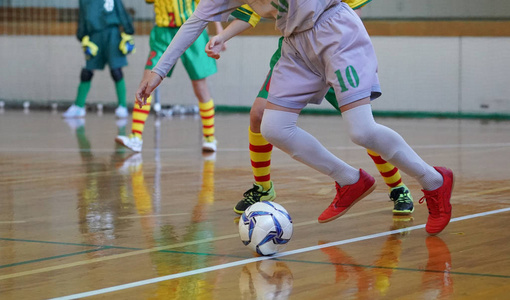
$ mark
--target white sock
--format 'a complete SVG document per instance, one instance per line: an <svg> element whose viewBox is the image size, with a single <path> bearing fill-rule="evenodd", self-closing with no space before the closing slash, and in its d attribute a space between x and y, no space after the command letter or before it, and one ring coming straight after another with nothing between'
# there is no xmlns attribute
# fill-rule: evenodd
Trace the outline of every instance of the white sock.
<svg viewBox="0 0 510 300"><path fill-rule="evenodd" d="M404 172L416 179L425 190L434 190L442 186L443 182L442 175L420 158L417 154L405 141L400 135L391 129L375 122L372 113L371 104L359 106L342 113L342 117L347 121L349 134L353 142L363 147L371 150L379 154L382 158L391 163Z"/></svg>
<svg viewBox="0 0 510 300"><path fill-rule="evenodd" d="M298 114L289 112L265 109L261 124L261 132L265 139L295 159L332 178L341 186L348 185L356 183L359 179L360 174L358 170L345 163L326 149L318 140L308 133L297 126Z"/></svg>

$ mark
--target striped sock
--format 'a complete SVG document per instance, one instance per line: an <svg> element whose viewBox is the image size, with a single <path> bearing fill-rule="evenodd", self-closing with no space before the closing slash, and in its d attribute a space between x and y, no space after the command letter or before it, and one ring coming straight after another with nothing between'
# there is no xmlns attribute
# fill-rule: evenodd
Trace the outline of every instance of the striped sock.
<svg viewBox="0 0 510 300"><path fill-rule="evenodd" d="M374 162L378 170L386 184L390 189L396 187L402 186L403 184L401 175L398 169L390 163L386 161L377 153L367 149L368 154Z"/></svg>
<svg viewBox="0 0 510 300"><path fill-rule="evenodd" d="M249 142L250 156L253 174L254 175L255 183L262 186L265 191L269 190L271 188L270 175L270 169L271 157L273 145L268 142L260 133L253 133L249 127Z"/></svg>
<svg viewBox="0 0 510 300"><path fill-rule="evenodd" d="M151 106L152 96L150 96L147 100L147 104L140 108L136 103L134 109L133 107L132 120L132 133L133 135L142 139L143 129L144 131L145 122L147 119L149 115Z"/></svg>
<svg viewBox="0 0 510 300"><path fill-rule="evenodd" d="M199 102L199 112L202 122L202 128L204 137L210 142L214 140L214 131L215 133L214 125L214 121L215 113L214 102L211 98L208 102L204 103Z"/></svg>

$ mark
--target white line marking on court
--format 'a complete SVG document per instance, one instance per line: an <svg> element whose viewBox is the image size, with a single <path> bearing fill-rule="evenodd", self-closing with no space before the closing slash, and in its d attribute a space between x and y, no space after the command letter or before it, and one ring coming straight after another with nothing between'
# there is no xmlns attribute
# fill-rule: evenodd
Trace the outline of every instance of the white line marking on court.
<svg viewBox="0 0 510 300"><path fill-rule="evenodd" d="M229 268L260 261L283 257L296 254L318 250L324 248L352 243L387 236L405 231L409 231L424 228L424 224L410 227L373 234L319 245L288 251L271 256L251 258L229 263L178 273L149 279L115 286L92 291L55 298L52 300L65 300L76 299L98 295L122 290L151 284L178 278L186 277ZM499 213L510 211L510 207L484 212L455 218L451 219L450 223Z"/></svg>

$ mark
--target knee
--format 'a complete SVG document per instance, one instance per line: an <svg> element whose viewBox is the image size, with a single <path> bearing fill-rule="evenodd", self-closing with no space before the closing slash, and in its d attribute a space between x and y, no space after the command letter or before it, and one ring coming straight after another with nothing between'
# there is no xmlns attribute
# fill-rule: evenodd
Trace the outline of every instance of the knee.
<svg viewBox="0 0 510 300"><path fill-rule="evenodd" d="M267 117L267 113L263 115L260 125L260 131L263 137L270 143L278 147L278 148L282 148L282 147L286 140L288 140L290 136L292 136L295 128L291 126L286 126L282 124L278 120Z"/></svg>
<svg viewBox="0 0 510 300"><path fill-rule="evenodd" d="M274 130L272 130L271 126L268 125L268 122L264 122L264 120L262 120L260 124L260 132L263 137L270 143L274 145L279 145L279 141L280 139L278 133L278 131Z"/></svg>
<svg viewBox="0 0 510 300"><path fill-rule="evenodd" d="M260 109L257 107L253 106L250 111L250 125L253 126L257 124L260 126L260 124L261 124L264 111L264 108Z"/></svg>
<svg viewBox="0 0 510 300"><path fill-rule="evenodd" d="M93 72L91 70L83 69L82 68L80 76L80 80L83 82L87 82L91 81L91 80L93 76Z"/></svg>
<svg viewBox="0 0 510 300"><path fill-rule="evenodd" d="M349 130L349 136L352 142L356 144L365 148L370 148L370 144L372 139L372 131L368 128L358 128L354 129Z"/></svg>
<svg viewBox="0 0 510 300"><path fill-rule="evenodd" d="M116 82L117 82L123 79L123 75L121 67L116 69L112 69L110 72L112 79Z"/></svg>

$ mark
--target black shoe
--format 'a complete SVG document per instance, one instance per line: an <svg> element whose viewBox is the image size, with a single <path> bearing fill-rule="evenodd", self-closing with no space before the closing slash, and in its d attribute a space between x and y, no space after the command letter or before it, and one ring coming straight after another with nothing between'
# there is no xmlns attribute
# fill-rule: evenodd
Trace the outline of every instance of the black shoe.
<svg viewBox="0 0 510 300"><path fill-rule="evenodd" d="M276 195L273 184L271 181L271 187L268 191L264 191L262 186L255 183L253 184L253 188L250 189L243 194L244 198L238 202L236 206L234 207L234 211L238 214L242 214L248 207L257 202L264 201L273 201L276 197Z"/></svg>
<svg viewBox="0 0 510 300"><path fill-rule="evenodd" d="M402 186L393 188L391 189L389 197L394 203L393 214L398 215L407 215L411 214L414 210L413 199L407 186L403 185Z"/></svg>

